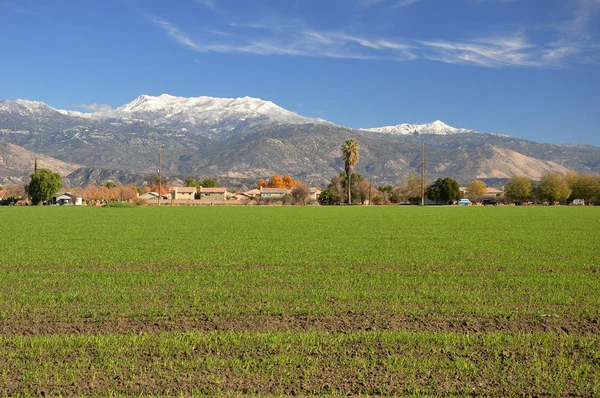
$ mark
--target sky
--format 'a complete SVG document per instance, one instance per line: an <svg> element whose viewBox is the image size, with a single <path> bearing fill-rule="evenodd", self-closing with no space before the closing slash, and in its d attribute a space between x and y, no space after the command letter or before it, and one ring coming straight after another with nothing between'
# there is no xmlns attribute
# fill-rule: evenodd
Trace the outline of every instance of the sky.
<svg viewBox="0 0 600 398"><path fill-rule="evenodd" d="M449 125L551 143L581 142L600 146L600 0L85 0L0 0L0 100L21 98L42 101L58 109L85 110L122 106L143 94L156 95L235 97L251 96L270 101L305 116L321 118L354 128L443 121Z"/></svg>

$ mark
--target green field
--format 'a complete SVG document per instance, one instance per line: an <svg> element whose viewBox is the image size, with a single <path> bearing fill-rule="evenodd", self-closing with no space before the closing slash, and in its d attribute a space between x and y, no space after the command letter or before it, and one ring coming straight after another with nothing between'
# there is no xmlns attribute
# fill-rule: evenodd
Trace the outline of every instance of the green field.
<svg viewBox="0 0 600 398"><path fill-rule="evenodd" d="M0 393L8 395L72 394L200 394L231 393L273 395L287 394L508 395L600 396L600 208L535 207L212 207L162 208L0 208L0 222L6 232L0 243Z"/></svg>

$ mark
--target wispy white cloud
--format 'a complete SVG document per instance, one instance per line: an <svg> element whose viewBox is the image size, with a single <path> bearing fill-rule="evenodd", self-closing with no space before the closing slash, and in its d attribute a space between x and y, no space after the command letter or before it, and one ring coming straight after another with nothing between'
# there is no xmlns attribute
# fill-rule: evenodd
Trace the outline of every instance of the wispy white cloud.
<svg viewBox="0 0 600 398"><path fill-rule="evenodd" d="M164 30L170 38L187 48L197 52L240 53L273 56L315 57L357 59L383 59L403 62L412 60L423 59L453 64L460 64L491 68L516 67L560 67L576 62L592 62L597 59L598 49L597 41L588 40L584 34L600 10L600 0L570 0L573 4L571 17L550 28L555 31L551 36L535 39L527 35L527 29L512 33L505 33L455 39L395 37L360 33L350 30L326 30L309 27L301 20L280 17L248 22L226 22L218 29L204 29L202 34L190 35L170 22L154 18L153 22ZM363 8L378 5L408 6L420 0L356 0ZM194 0L209 7L215 7L214 0ZM471 0L482 1L509 2L519 0Z"/></svg>
<svg viewBox="0 0 600 398"><path fill-rule="evenodd" d="M177 27L168 22L156 19L153 19L153 22L164 29L172 39L181 44L193 50L198 51L207 51L202 49L204 48L197 44L191 39L186 35L180 31Z"/></svg>

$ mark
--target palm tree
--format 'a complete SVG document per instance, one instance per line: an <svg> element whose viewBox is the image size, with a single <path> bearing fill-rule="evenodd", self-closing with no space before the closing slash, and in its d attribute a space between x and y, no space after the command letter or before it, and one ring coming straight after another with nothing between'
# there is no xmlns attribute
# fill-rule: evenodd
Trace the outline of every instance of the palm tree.
<svg viewBox="0 0 600 398"><path fill-rule="evenodd" d="M358 163L359 159L359 144L353 139L348 139L341 145L342 157L345 164L346 179L347 199L347 203L351 205L351 177L354 166Z"/></svg>

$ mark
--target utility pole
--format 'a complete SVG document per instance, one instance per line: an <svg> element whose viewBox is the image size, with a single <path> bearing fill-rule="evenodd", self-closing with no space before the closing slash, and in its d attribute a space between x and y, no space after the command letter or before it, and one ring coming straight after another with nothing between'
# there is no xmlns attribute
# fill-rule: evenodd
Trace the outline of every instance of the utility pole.
<svg viewBox="0 0 600 398"><path fill-rule="evenodd" d="M158 206L160 206L160 201L162 193L162 146L160 146L159 153L159 165L158 169L159 175L159 183L158 202Z"/></svg>
<svg viewBox="0 0 600 398"><path fill-rule="evenodd" d="M372 184L372 177L369 177L369 205L371 205L371 200Z"/></svg>
<svg viewBox="0 0 600 398"><path fill-rule="evenodd" d="M425 190L425 168L424 147L424 142L422 145L422 151L421 172L421 206L424 206Z"/></svg>

